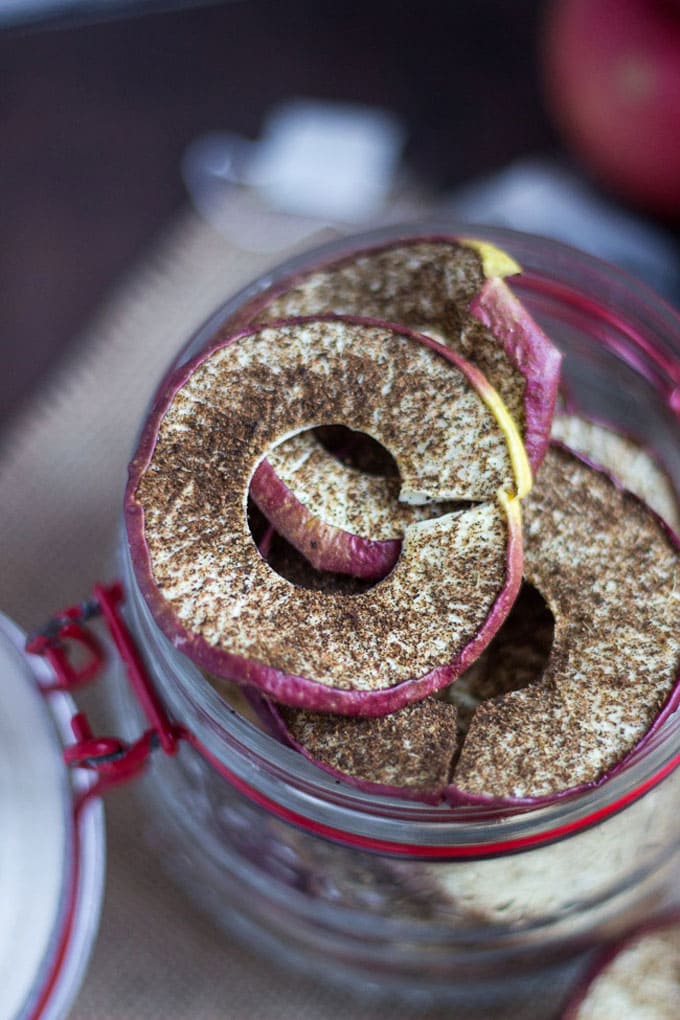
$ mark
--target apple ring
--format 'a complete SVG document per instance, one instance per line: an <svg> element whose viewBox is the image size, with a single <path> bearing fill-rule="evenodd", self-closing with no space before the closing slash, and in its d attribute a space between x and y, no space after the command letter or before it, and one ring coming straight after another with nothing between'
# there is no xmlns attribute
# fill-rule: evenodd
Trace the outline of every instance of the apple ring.
<svg viewBox="0 0 680 1020"><path fill-rule="evenodd" d="M593 782L609 775L632 749L664 720L680 699L680 559L677 539L648 507L609 476L565 448L553 447L546 458L539 488L534 490L525 510L525 578L543 595L555 619L553 646L542 681L481 704L474 715L453 778L455 787L474 797L483 797L538 798Z"/></svg>
<svg viewBox="0 0 680 1020"><path fill-rule="evenodd" d="M455 678L488 642L513 604L522 573L521 516L516 488L526 489L530 475L527 465L517 481L523 448L506 414L501 428L496 413L501 402L480 374L446 347L406 329L367 320L327 318L274 324L217 343L167 379L148 420L131 467L126 503L126 522L138 583L159 625L181 650L212 674L252 684L283 703L350 714L382 715L423 697ZM299 588L272 571L256 549L246 519L248 489L255 469L271 448L295 433L325 423L338 423L371 435L394 455L401 475L401 500L412 503L477 500L478 506L407 527L400 558L392 572L371 590L352 595L322 593Z"/></svg>
<svg viewBox="0 0 680 1020"><path fill-rule="evenodd" d="M404 325L434 336L480 369L500 397L520 431L532 470L535 474L548 447L559 378L561 355L502 279L522 272L516 260L486 241L437 235L401 238L364 247L325 260L277 282L245 303L227 325L227 330L291 317L328 314L367 316Z"/></svg>

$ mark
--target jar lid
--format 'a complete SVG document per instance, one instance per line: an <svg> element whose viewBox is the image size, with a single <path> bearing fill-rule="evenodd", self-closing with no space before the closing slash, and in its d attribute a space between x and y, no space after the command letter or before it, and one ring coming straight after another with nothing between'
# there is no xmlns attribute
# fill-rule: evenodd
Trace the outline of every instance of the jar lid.
<svg viewBox="0 0 680 1020"><path fill-rule="evenodd" d="M24 651L26 635L10 620L0 613L0 851L0 902L3 906L0 933L0 1020L55 1020L65 1016L76 995L98 927L104 876L104 837L103 812L99 801L87 801L82 795L92 779L78 771L73 777L63 761L63 744L68 738L68 724L75 710L68 694L49 689L56 678L47 662Z"/></svg>

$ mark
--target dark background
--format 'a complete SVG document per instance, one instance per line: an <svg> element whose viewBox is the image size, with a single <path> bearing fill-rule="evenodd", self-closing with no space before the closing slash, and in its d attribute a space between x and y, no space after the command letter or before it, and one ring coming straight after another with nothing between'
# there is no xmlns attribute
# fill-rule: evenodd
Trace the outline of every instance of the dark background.
<svg viewBox="0 0 680 1020"><path fill-rule="evenodd" d="M186 199L178 167L183 149L197 134L209 129L225 129L256 138L265 112L276 101L289 96L358 100L391 108L403 119L409 132L407 164L428 186L444 189L500 167L515 156L559 149L541 102L537 69L538 34L544 5L538 0L362 0L244 0L206 5L175 5L163 10L142 3L143 13L102 21L87 19L7 27L0 32L0 209L0 332L4 365L0 378L0 426L7 420L63 352L110 287Z"/></svg>

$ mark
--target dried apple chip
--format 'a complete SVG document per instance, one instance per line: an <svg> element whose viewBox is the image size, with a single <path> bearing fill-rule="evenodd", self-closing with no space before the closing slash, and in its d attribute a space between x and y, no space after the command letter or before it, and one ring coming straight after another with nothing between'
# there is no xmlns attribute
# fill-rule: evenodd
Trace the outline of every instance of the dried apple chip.
<svg viewBox="0 0 680 1020"><path fill-rule="evenodd" d="M494 412L498 399L480 374L447 348L404 328L369 321L329 318L274 324L218 342L165 381L131 464L125 520L139 585L158 623L178 648L212 674L252 684L283 703L350 714L381 715L426 696L461 673L489 641L513 603L522 576L521 521L517 489L526 490L530 477L519 438L509 441ZM246 508L251 477L267 452L292 434L326 423L338 423L372 436L393 454L401 475L400 499L415 504L453 500L478 500L477 506L407 526L399 559L390 574L370 590L353 594L328 593L299 588L272 571L258 551L248 528Z"/></svg>
<svg viewBox="0 0 680 1020"><path fill-rule="evenodd" d="M453 350L478 367L501 398L520 430L532 469L535 473L547 449L559 378L561 355L502 279L522 271L512 257L486 241L439 235L402 237L377 244L359 247L313 265L257 294L240 308L228 329L291 317L331 313L372 317L434 334Z"/></svg>
<svg viewBox="0 0 680 1020"><path fill-rule="evenodd" d="M475 797L540 798L600 782L617 771L630 753L637 753L680 701L680 558L677 539L655 513L608 475L566 449L553 446L543 466L540 486L533 490L525 509L525 577L544 596L555 620L553 647L541 682L483 703L475 712L454 773L450 799Z"/></svg>
<svg viewBox="0 0 680 1020"><path fill-rule="evenodd" d="M561 1015L561 1020L609 1020L613 1017L647 1018L651 1020L676 1020L680 998L680 917L677 910L672 914L655 918L632 932L617 944L610 945L600 952L577 988L565 1010Z"/></svg>
<svg viewBox="0 0 680 1020"><path fill-rule="evenodd" d="M387 715L376 718L351 717L318 713L282 706L274 710L273 716L287 741L315 764L331 774L350 782L364 791L433 803L440 802L449 779L451 763L457 748L457 712L453 705L429 697Z"/></svg>

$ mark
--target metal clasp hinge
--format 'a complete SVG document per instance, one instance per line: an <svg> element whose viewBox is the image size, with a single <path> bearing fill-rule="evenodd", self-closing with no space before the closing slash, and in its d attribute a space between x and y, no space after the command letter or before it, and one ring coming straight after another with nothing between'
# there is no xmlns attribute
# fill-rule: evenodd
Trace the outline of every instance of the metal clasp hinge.
<svg viewBox="0 0 680 1020"><path fill-rule="evenodd" d="M123 587L119 582L109 586L95 585L92 599L62 611L50 620L47 625L27 640L27 652L45 657L52 667L55 677L54 682L43 687L43 692L69 691L88 683L99 675L106 661L103 644L85 624L94 617L102 617L117 652L124 665L128 680L149 724L139 738L131 743L110 736L95 736L85 712L78 712L72 717L71 726L75 741L64 749L64 760L70 766L95 770L99 778L88 790L88 797L98 795L106 788L126 781L143 770L152 752L159 747L168 755L175 755L183 730L171 722L156 692L141 656L120 611L124 598ZM82 661L76 662L74 656L82 657Z"/></svg>

